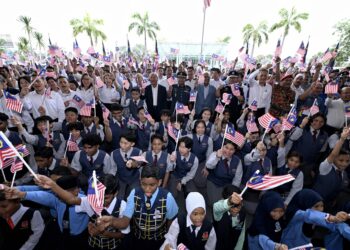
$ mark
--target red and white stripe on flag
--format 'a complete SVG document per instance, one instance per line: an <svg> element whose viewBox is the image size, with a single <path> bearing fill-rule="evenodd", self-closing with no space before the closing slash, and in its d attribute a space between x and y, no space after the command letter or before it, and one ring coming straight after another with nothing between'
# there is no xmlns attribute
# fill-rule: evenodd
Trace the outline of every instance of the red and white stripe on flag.
<svg viewBox="0 0 350 250"><path fill-rule="evenodd" d="M265 129L268 129L269 127L270 121L272 121L276 118L274 117L268 113L267 113L262 116L258 118L258 121L260 125L261 126Z"/></svg>
<svg viewBox="0 0 350 250"><path fill-rule="evenodd" d="M10 173L16 173L14 172L21 171L23 168L23 162L20 160L16 160L12 163L10 171L12 172Z"/></svg>
<svg viewBox="0 0 350 250"><path fill-rule="evenodd" d="M105 190L106 188L102 183L97 180L97 189L98 195L96 195L94 185L93 187L93 182L91 179L90 181L87 199L89 203L92 208L97 214L101 214L102 210L103 210Z"/></svg>
<svg viewBox="0 0 350 250"><path fill-rule="evenodd" d="M249 181L247 184L248 187L255 190L262 190L260 191L272 189L279 186L289 182L295 180L295 177L290 174L286 174L288 175L274 176L267 175L263 176L252 177L256 179L254 179Z"/></svg>
<svg viewBox="0 0 350 250"><path fill-rule="evenodd" d="M81 108L80 113L81 116L91 116L91 112L92 108L91 105L85 105L85 106Z"/></svg>
<svg viewBox="0 0 350 250"><path fill-rule="evenodd" d="M336 83L328 83L325 87L325 94L334 94L338 93L338 84Z"/></svg>
<svg viewBox="0 0 350 250"><path fill-rule="evenodd" d="M6 106L7 108L16 112L21 113L23 108L23 105L21 101L15 99L11 99L7 98L6 101Z"/></svg>

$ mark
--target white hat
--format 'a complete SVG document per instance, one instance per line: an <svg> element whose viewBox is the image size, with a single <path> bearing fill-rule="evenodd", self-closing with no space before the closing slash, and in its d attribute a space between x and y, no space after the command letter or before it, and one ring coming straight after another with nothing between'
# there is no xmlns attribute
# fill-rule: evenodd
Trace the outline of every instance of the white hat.
<svg viewBox="0 0 350 250"><path fill-rule="evenodd" d="M204 198L200 193L196 192L190 192L187 197L186 200L186 206L187 214L189 215L197 208L203 208L206 212L206 207Z"/></svg>

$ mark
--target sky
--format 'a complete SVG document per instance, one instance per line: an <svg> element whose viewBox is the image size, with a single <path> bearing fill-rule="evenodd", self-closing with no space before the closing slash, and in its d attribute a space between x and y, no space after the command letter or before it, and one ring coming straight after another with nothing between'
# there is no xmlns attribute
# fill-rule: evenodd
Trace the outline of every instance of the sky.
<svg viewBox="0 0 350 250"><path fill-rule="evenodd" d="M104 26L100 29L107 34L106 48L112 50L116 46L126 46L126 38L128 33L131 46L138 44L143 44L143 37L138 37L135 31L128 32L128 26L132 21L131 17L133 13L138 12L142 14L147 11L151 20L157 22L161 29L157 34L158 42L182 42L201 43L201 38L203 15L203 0L98 0L61 0L55 1L33 0L19 0L15 1L4 1L1 6L7 11L2 11L0 18L1 27L0 34L10 34L14 42L25 34L21 25L17 20L20 15L31 16L33 27L44 35L46 44L49 34L52 42L64 48L71 50L73 40L72 29L68 22L74 18L82 18L88 12L93 18L104 19ZM291 9L294 5L298 12L309 12L309 19L301 22L303 30L299 33L292 29L286 39L282 54L283 57L294 55L302 40L306 43L310 35L309 55L315 54L335 45L338 41L338 37L333 34L334 30L333 26L339 21L348 17L350 2L345 0L322 1L310 0L252 0L248 1L220 0L212 0L211 5L206 12L204 42L215 42L220 38L231 35L231 39L226 56L230 58L235 57L239 48L243 45L242 30L245 24L250 23L255 26L261 21L266 20L269 26L279 20L278 11L282 8ZM254 55L273 54L278 38L283 34L281 29L270 34L268 43L256 48ZM77 39L81 48L86 51L90 41L86 35L79 35ZM148 40L148 49L154 48L154 42ZM96 49L101 50L101 45Z"/></svg>

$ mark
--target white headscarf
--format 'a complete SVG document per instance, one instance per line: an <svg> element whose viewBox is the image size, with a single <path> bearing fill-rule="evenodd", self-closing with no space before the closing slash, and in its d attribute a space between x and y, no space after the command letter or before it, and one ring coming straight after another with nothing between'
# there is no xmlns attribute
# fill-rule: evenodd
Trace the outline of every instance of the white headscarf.
<svg viewBox="0 0 350 250"><path fill-rule="evenodd" d="M188 216L197 208L203 208L206 212L206 207L204 198L200 193L196 192L190 192L187 197L186 200L186 208Z"/></svg>

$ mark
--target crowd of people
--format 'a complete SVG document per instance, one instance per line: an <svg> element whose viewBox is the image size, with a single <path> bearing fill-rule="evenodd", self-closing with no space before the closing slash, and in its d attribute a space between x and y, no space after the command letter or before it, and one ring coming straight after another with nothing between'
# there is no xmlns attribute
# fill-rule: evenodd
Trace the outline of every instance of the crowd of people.
<svg viewBox="0 0 350 250"><path fill-rule="evenodd" d="M75 58L48 65L3 65L0 69L0 129L12 144L28 151L23 157L35 174L35 178L27 168L12 173L12 167L19 159L3 159L3 144L0 148L2 172L0 179L0 249L8 250L53 249L175 249L206 250L261 249L282 250L314 246L333 250L350 248L350 167L350 130L347 119L350 114L350 67L325 72L321 63L310 64L304 69L300 69L292 62L282 66L278 56L272 64L238 68L235 61L230 67L222 69L199 64L179 63L110 63L103 65L83 65ZM266 191L261 191L250 188L241 193L258 169L259 174L276 176L291 175L294 180ZM96 213L89 197L91 178L94 173L105 187L104 202L101 216ZM229 127L233 135L243 135L241 143L227 136ZM21 110L10 105L10 100L22 105ZM261 121L268 115L267 125Z"/></svg>

